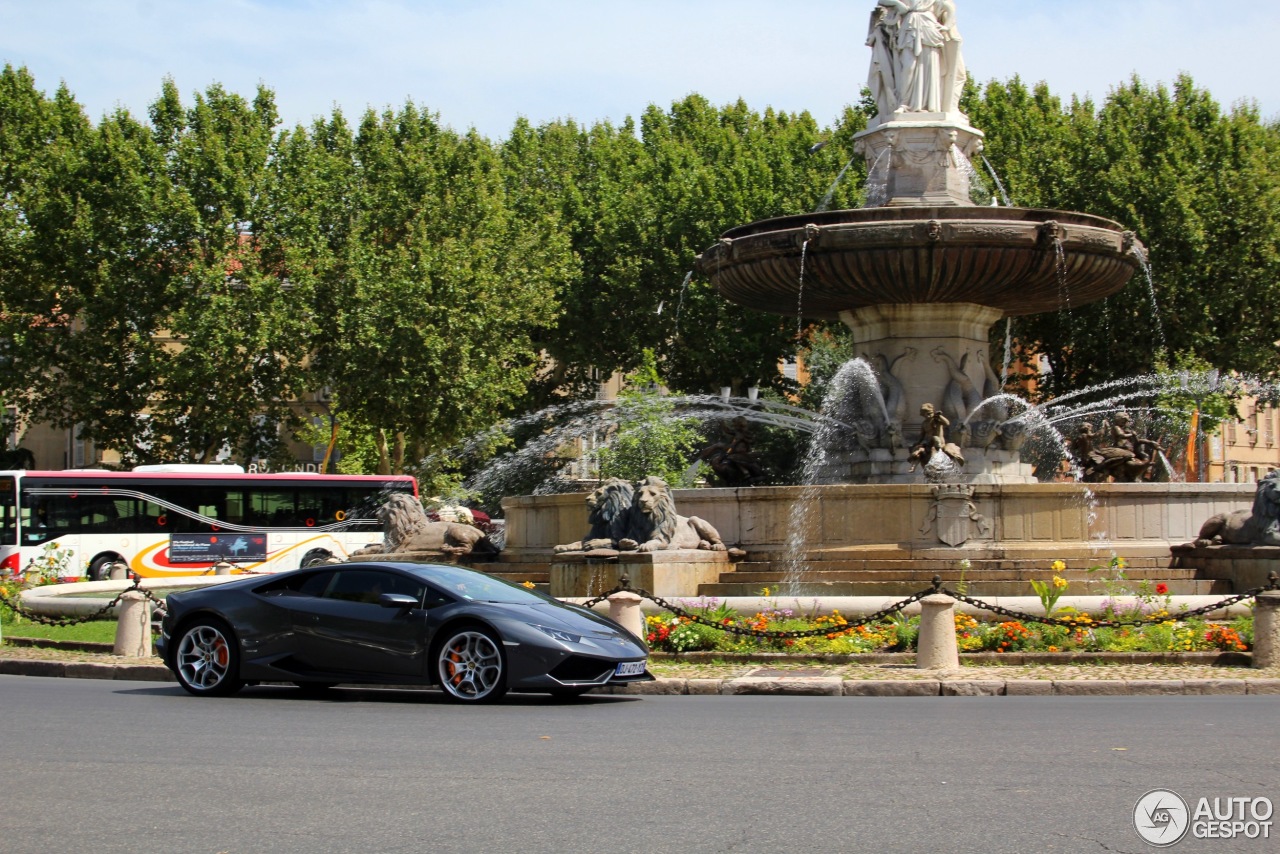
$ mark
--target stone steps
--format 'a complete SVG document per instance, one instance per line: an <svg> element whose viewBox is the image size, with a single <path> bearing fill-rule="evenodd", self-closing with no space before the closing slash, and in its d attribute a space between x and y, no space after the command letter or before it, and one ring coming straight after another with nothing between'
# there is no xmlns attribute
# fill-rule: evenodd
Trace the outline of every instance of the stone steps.
<svg viewBox="0 0 1280 854"><path fill-rule="evenodd" d="M820 582L879 582L887 580L901 580L927 584L937 575L946 583L1012 582L1027 583L1032 580L1049 580L1055 574L1037 571L1015 569L1005 570L986 569L963 572L956 570L900 569L874 570L835 569L814 566L801 573L805 579ZM1194 569L1151 569L1124 572L1128 584L1197 580L1201 575ZM720 583L776 584L785 578L787 572L780 570L763 571L741 571L722 573L718 579ZM1071 584L1101 588L1109 581L1110 577L1069 570L1058 574Z"/></svg>
<svg viewBox="0 0 1280 854"><path fill-rule="evenodd" d="M904 569L916 569L940 572L960 570L959 562L955 560L897 558L832 558L819 554L802 559L801 563L817 571L896 571ZM1018 570L1053 575L1052 561L995 558L971 560L969 572L991 570ZM1123 572L1127 577L1138 571L1167 571L1171 561L1169 556L1126 559ZM745 560L735 564L737 572L770 571L785 571L788 562L780 557L767 560ZM1097 569L1092 575L1099 577L1109 576L1116 572L1104 561L1064 560L1067 571L1083 572L1090 569Z"/></svg>
<svg viewBox="0 0 1280 854"><path fill-rule="evenodd" d="M823 581L806 579L798 584L795 595L803 597L838 596L905 597L928 587L930 583L893 578L876 581ZM1233 593L1230 581L1206 579L1166 580L1169 595L1189 595L1228 596ZM1035 593L1026 581L989 581L975 582L968 580L966 594L979 598L1002 596L1031 596ZM715 584L699 585L699 595L713 597L760 597L763 587L770 586L772 595L778 595L775 585L723 581ZM1065 596L1106 596L1108 591L1099 585L1072 582L1064 592ZM954 590L957 586L955 582L944 581L944 585Z"/></svg>

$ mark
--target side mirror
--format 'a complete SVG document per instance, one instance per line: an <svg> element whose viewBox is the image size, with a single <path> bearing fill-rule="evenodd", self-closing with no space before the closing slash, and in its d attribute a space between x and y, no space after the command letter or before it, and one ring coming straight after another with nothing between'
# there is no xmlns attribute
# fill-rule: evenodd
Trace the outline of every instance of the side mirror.
<svg viewBox="0 0 1280 854"><path fill-rule="evenodd" d="M411 609L419 607L419 601L411 596L405 594L395 593L382 593L378 599L378 604L384 607L402 609Z"/></svg>

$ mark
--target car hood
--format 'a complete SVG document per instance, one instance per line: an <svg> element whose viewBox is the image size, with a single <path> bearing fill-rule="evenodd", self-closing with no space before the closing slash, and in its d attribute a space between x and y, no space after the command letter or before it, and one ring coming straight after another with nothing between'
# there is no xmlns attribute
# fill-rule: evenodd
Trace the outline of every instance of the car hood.
<svg viewBox="0 0 1280 854"><path fill-rule="evenodd" d="M611 620L599 614L549 602L547 603L515 604L504 605L503 609L507 616L517 618L529 623L541 625L551 628L557 628L588 636L605 637L621 636L633 639L635 638Z"/></svg>

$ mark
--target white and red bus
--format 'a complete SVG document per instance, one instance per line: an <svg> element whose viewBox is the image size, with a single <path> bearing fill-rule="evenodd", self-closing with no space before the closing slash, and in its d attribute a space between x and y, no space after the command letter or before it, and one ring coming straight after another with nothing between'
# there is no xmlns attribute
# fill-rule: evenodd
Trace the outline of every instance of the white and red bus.
<svg viewBox="0 0 1280 854"><path fill-rule="evenodd" d="M383 539L376 511L391 493L417 494L416 480L408 476L346 476L307 474L246 474L237 466L149 466L126 472L90 470L46 471L0 471L0 568L20 572L52 543L72 552L68 575L104 579L112 562L122 561L143 577L207 574L219 560L232 563L236 571L272 572L294 569L328 557L344 558L352 551Z"/></svg>

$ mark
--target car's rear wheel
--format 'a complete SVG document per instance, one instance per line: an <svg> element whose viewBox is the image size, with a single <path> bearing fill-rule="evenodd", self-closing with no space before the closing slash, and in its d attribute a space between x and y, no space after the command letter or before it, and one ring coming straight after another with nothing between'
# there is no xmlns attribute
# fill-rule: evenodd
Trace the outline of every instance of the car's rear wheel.
<svg viewBox="0 0 1280 854"><path fill-rule="evenodd" d="M244 683L239 677L239 655L234 635L226 624L214 618L200 618L185 627L179 637L174 656L174 671L179 684L190 693L197 696L228 696L240 690Z"/></svg>
<svg viewBox="0 0 1280 854"><path fill-rule="evenodd" d="M507 678L504 654L500 641L488 630L473 626L453 631L440 646L436 657L438 678L447 698L458 702L477 703L495 702L507 693Z"/></svg>

